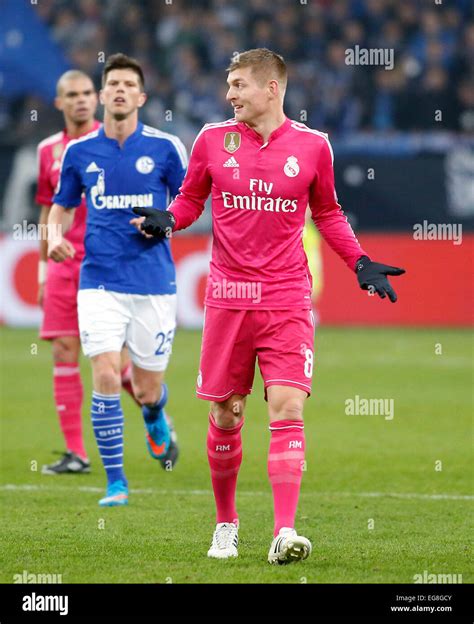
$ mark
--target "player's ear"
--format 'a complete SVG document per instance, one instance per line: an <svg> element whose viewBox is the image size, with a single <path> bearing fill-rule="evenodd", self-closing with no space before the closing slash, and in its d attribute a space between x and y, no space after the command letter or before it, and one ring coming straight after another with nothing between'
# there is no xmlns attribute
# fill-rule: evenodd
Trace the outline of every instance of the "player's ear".
<svg viewBox="0 0 474 624"><path fill-rule="evenodd" d="M99 101L101 105L104 105L103 91L102 88L99 92Z"/></svg>
<svg viewBox="0 0 474 624"><path fill-rule="evenodd" d="M142 91L140 94L138 104L138 108L141 108L145 103L147 99L147 97L146 93Z"/></svg>
<svg viewBox="0 0 474 624"><path fill-rule="evenodd" d="M269 91L272 98L278 97L279 93L279 85L278 81L273 79L269 81L268 86Z"/></svg>

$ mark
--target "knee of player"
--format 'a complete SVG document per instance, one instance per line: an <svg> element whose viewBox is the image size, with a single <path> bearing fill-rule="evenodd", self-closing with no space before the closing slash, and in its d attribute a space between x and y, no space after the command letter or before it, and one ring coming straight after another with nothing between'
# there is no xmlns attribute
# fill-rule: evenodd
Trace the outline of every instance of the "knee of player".
<svg viewBox="0 0 474 624"><path fill-rule="evenodd" d="M118 392L120 389L121 381L119 372L115 370L112 366L108 367L104 366L96 370L94 376L95 383L98 387L99 391L104 392Z"/></svg>
<svg viewBox="0 0 474 624"><path fill-rule="evenodd" d="M303 420L303 402L297 399L292 398L284 401L281 405L277 411L278 418L282 420Z"/></svg>
<svg viewBox="0 0 474 624"><path fill-rule="evenodd" d="M215 402L211 403L211 412L217 425L221 427L228 428L234 427L244 415L244 409L245 401L243 397L235 396L226 401L218 403Z"/></svg>
<svg viewBox="0 0 474 624"><path fill-rule="evenodd" d="M55 364L64 363L77 363L79 356L79 344L77 341L77 345L71 341L64 340L60 338L53 339L52 350L53 360Z"/></svg>
<svg viewBox="0 0 474 624"><path fill-rule="evenodd" d="M141 405L154 405L159 399L160 394L158 390L154 389L150 389L142 388L134 386L134 395Z"/></svg>

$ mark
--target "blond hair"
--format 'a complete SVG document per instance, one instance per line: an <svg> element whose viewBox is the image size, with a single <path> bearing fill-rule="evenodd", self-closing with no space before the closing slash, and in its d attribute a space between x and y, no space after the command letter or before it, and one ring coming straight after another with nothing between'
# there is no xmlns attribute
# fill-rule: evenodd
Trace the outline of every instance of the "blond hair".
<svg viewBox="0 0 474 624"><path fill-rule="evenodd" d="M232 57L231 62L226 71L230 73L238 69L250 67L254 76L261 85L269 79L275 79L280 83L284 93L287 82L287 68L284 60L282 56L266 48L256 48L241 53L237 53Z"/></svg>

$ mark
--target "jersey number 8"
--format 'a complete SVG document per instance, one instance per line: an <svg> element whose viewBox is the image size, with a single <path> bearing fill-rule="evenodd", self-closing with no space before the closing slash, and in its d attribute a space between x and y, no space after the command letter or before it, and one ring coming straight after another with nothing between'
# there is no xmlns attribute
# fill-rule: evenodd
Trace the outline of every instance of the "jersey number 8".
<svg viewBox="0 0 474 624"><path fill-rule="evenodd" d="M313 353L310 349L305 349L305 353L304 373L307 378L311 378L312 377L313 369Z"/></svg>

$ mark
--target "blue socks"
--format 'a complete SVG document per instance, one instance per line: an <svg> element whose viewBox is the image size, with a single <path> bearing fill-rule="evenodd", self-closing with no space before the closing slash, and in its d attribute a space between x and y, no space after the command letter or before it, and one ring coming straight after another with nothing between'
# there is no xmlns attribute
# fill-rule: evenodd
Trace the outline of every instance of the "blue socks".
<svg viewBox="0 0 474 624"><path fill-rule="evenodd" d="M120 400L120 394L106 395L93 391L91 412L92 424L100 455L107 475L108 485L121 480L127 487L127 481L123 469L123 439L124 417ZM166 384L162 384L161 399L153 405L142 405L142 411L146 426L156 423L157 428L153 427L155 436L160 439L158 443L165 442L167 447L169 443L169 429L165 419L163 409L168 399L168 390Z"/></svg>
<svg viewBox="0 0 474 624"><path fill-rule="evenodd" d="M158 420L160 413L166 404L168 399L168 391L167 386L164 382L162 385L161 397L160 400L156 403L152 405L143 405L142 410L143 416L146 424L151 424Z"/></svg>
<svg viewBox="0 0 474 624"><path fill-rule="evenodd" d="M109 485L115 481L120 480L127 486L127 481L123 469L123 434L124 418L121 406L119 394L111 395L104 395L93 391L91 413L92 423L100 455L106 472Z"/></svg>

